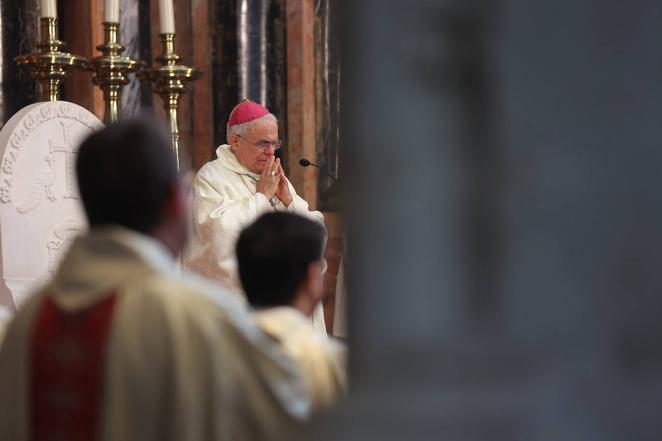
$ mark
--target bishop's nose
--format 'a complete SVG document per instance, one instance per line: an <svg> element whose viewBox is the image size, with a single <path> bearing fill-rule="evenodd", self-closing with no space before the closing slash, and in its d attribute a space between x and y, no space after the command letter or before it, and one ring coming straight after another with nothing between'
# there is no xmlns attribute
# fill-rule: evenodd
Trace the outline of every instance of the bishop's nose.
<svg viewBox="0 0 662 441"><path fill-rule="evenodd" d="M264 148L263 152L269 156L274 156L276 151L277 150L273 144L269 144L268 146Z"/></svg>

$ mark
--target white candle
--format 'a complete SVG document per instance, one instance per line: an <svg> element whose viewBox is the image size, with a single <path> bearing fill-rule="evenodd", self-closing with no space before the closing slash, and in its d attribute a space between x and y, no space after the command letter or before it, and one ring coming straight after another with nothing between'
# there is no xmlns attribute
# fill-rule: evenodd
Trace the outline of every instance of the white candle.
<svg viewBox="0 0 662 441"><path fill-rule="evenodd" d="M112 22L119 23L120 0L105 0L104 22Z"/></svg>
<svg viewBox="0 0 662 441"><path fill-rule="evenodd" d="M160 24L160 33L175 33L174 9L173 4L173 0L159 0Z"/></svg>
<svg viewBox="0 0 662 441"><path fill-rule="evenodd" d="M40 0L41 12L41 17L50 17L57 18L57 13L56 0Z"/></svg>

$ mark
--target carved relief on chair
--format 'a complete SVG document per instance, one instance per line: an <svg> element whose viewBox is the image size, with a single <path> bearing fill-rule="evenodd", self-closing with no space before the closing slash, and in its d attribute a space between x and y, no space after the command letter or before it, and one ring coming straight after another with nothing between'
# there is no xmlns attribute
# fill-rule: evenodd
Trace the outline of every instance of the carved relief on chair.
<svg viewBox="0 0 662 441"><path fill-rule="evenodd" d="M102 126L101 121L84 108L72 103L59 101L33 104L24 108L12 117L0 132L0 305L19 305L31 290L47 282L76 236L86 228L75 177L75 157L80 142L88 135Z"/></svg>

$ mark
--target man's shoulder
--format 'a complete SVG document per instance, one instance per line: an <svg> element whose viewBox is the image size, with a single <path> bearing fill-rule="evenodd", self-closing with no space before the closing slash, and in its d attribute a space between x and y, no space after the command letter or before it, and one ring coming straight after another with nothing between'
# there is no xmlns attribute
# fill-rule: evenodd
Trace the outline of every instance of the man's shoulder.
<svg viewBox="0 0 662 441"><path fill-rule="evenodd" d="M183 269L180 274L175 275L165 274L153 274L146 278L141 285L145 295L153 297L155 301L164 303L182 312L190 312L207 311L212 313L221 312L231 315L246 307L237 296L221 285Z"/></svg>
<svg viewBox="0 0 662 441"><path fill-rule="evenodd" d="M224 164L224 159L218 158L207 163L199 170L194 181L194 188L197 193L208 195L208 191L212 190L217 193L224 194L228 191L227 185L233 186L237 182L238 174Z"/></svg>
<svg viewBox="0 0 662 441"><path fill-rule="evenodd" d="M290 307L275 307L253 312L262 330L277 340L294 355L306 357L313 354L322 354L326 356L335 357L341 355L345 349L342 343L328 337L313 328L309 318Z"/></svg>
<svg viewBox="0 0 662 441"><path fill-rule="evenodd" d="M225 163L225 159L219 157L208 162L202 166L199 170L196 175L196 179L203 179L208 181L212 181L217 180L219 176L232 175L237 174L227 167Z"/></svg>
<svg viewBox="0 0 662 441"><path fill-rule="evenodd" d="M300 327L298 335L289 343L293 345L298 346L296 350L303 358L311 357L316 358L320 361L334 364L339 363L343 364L346 357L346 345L342 342L332 337L330 337L313 328L308 322L306 327Z"/></svg>

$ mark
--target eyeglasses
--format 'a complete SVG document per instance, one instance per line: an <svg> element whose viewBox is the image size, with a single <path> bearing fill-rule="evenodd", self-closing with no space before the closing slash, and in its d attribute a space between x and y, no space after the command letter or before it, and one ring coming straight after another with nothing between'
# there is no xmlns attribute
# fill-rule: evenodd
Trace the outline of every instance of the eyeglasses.
<svg viewBox="0 0 662 441"><path fill-rule="evenodd" d="M248 143L257 147L262 150L266 150L269 146L273 146L274 150L278 150L282 145L282 141L281 140L271 141L266 140L262 140L257 143L255 143L251 142L239 135L237 135L238 137Z"/></svg>

